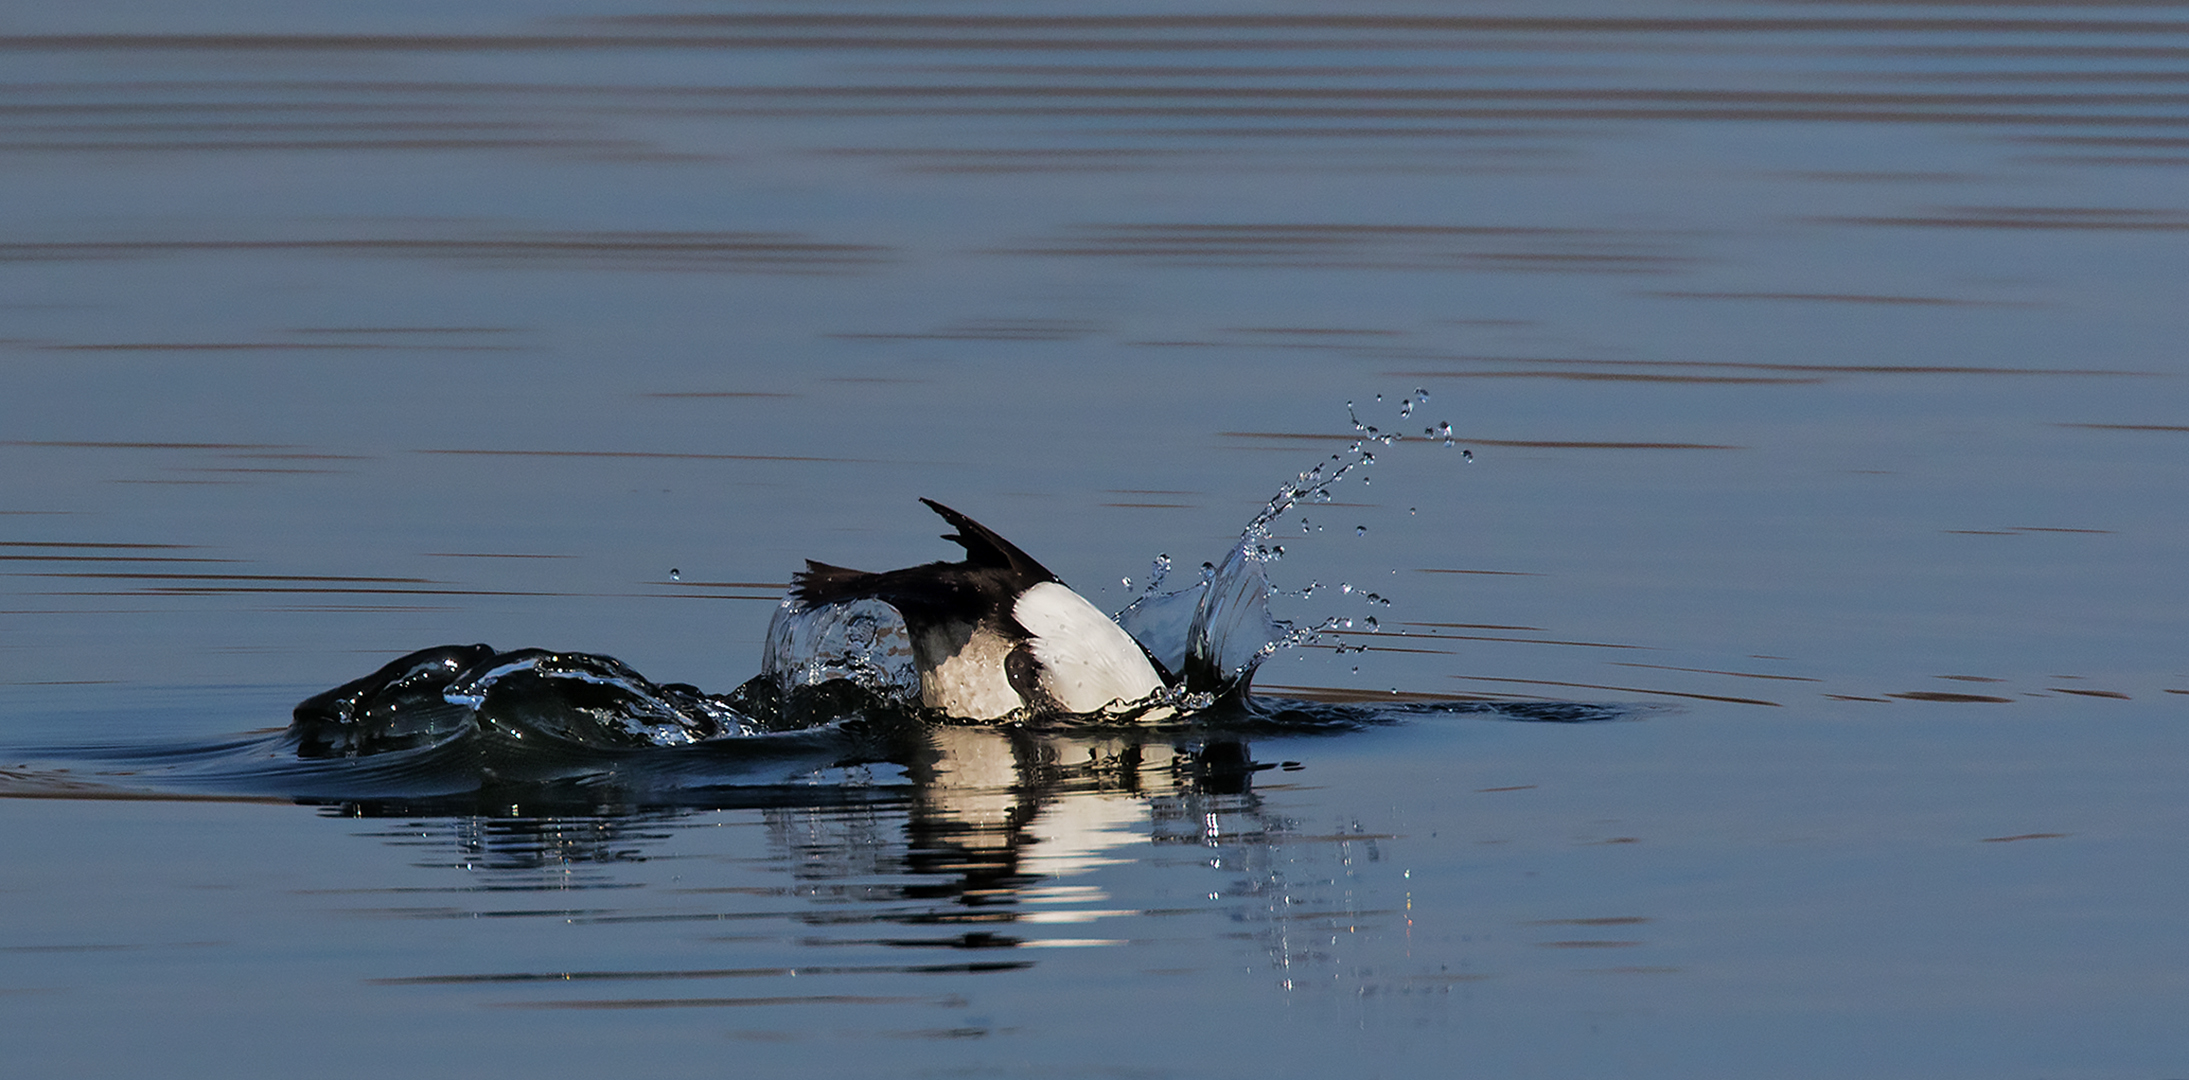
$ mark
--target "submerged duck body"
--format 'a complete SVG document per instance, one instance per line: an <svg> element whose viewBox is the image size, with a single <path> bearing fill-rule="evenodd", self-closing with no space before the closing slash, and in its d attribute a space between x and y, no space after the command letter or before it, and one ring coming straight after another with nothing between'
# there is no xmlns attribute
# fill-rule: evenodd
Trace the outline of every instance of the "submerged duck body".
<svg viewBox="0 0 2189 1080"><path fill-rule="evenodd" d="M1120 626L1015 545L961 513L928 499L920 500L957 530L942 537L964 547L966 559L870 573L808 560L804 570L794 575L792 597L807 606L871 599L888 603L903 616L910 638L924 706L966 719L995 720L1023 708L1038 712L1089 713L1120 701L1137 701L1168 685L1170 678L1144 647Z"/></svg>

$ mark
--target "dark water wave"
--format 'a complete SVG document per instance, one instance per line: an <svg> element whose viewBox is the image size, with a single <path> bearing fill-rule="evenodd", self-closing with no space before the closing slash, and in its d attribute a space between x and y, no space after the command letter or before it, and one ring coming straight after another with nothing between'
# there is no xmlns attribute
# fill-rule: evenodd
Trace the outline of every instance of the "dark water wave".
<svg viewBox="0 0 2189 1080"><path fill-rule="evenodd" d="M470 645L425 649L299 704L287 730L254 737L156 745L74 745L14 750L0 775L0 797L117 798L158 797L270 798L339 805L360 814L629 814L657 808L815 807L899 802L920 796L967 730L1014 746L1018 788L1034 783L1026 770L1055 769L1063 744L1098 744L1117 754L1162 744L1174 755L1172 770L1201 787L1244 790L1252 775L1283 763L1257 762L1248 744L1254 738L1336 735L1411 720L1450 717L1572 723L1629 717L1631 709L1576 703L1491 703L1471 701L1322 702L1258 695L1231 698L1199 712L1152 721L1096 716L972 726L949 722L843 679L782 694L764 676L719 696L682 684L655 685L611 657Z"/></svg>

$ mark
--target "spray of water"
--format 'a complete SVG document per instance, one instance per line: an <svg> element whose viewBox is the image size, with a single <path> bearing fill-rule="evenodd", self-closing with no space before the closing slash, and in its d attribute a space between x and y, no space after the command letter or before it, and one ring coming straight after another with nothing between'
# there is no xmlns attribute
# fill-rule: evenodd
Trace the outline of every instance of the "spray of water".
<svg viewBox="0 0 2189 1080"><path fill-rule="evenodd" d="M1217 698L1246 692L1257 666L1280 650L1319 643L1324 633L1355 629L1380 630L1376 617L1329 616L1314 624L1300 625L1271 616L1268 601L1279 593L1270 581L1267 567L1283 558L1284 548L1275 538L1279 522L1303 506L1333 502L1333 486L1376 463L1376 451L1406 437L1362 422L1353 402L1346 403L1355 437L1344 452L1334 453L1280 488L1242 531L1240 538L1220 564L1203 563L1202 581L1177 593L1157 594L1153 583L1116 620L1177 673L1182 691ZM1430 399L1426 390L1418 388L1398 406L1403 418ZM1425 430L1423 438L1454 445L1449 422ZM1305 599L1326 587L1317 581L1285 595ZM1373 606L1389 607L1390 601L1378 593L1360 591L1360 599ZM1355 596L1355 586L1341 582L1336 588L1341 596ZM1359 652L1366 646L1339 645L1339 652ZM1303 533L1313 531L1303 512L1299 515Z"/></svg>

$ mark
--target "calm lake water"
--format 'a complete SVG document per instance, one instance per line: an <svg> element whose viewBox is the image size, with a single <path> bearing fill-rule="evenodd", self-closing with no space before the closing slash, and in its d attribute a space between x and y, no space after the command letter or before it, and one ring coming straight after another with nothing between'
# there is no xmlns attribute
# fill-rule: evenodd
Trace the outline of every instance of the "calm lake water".
<svg viewBox="0 0 2189 1080"><path fill-rule="evenodd" d="M2189 13L2175 2L1204 5L762 5L115 3L11 9L0 27L0 1045L22 1076L847 1075L885 1077L2189 1077L2189 619ZM1405 436L1279 529L1281 615L1355 622L1262 668L1265 707L1342 702L1341 723L1222 723L1101 732L941 727L877 761L809 753L603 776L426 799L391 779L316 789L263 750L297 701L423 646L472 641L612 654L652 678L726 691L756 671L769 613L803 557L877 570L951 555L920 495L993 525L1110 611L1138 595L1153 559L1217 560L1276 489L1356 438L1358 422ZM192 763L246 761L216 785Z"/></svg>

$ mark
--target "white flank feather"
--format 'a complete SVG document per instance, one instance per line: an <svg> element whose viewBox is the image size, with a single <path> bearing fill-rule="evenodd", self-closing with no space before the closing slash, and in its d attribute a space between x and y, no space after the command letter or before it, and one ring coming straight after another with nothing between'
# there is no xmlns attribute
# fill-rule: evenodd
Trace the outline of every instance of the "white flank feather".
<svg viewBox="0 0 2189 1080"><path fill-rule="evenodd" d="M1025 590L1015 602L1012 615L1031 636L1032 653L1042 666L1041 688L1061 707L1075 713L1091 712L1115 702L1141 699L1163 686L1141 647L1131 636L1097 608L1062 583L1044 582Z"/></svg>

